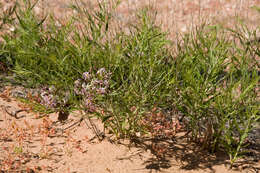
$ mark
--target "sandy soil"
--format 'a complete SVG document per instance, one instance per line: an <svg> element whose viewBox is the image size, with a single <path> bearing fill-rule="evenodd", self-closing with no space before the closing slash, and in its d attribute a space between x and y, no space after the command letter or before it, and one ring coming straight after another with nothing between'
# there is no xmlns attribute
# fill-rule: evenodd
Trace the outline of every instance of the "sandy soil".
<svg viewBox="0 0 260 173"><path fill-rule="evenodd" d="M193 28L197 25L204 22L215 24L216 23L231 27L235 26L234 24L238 22L237 18L245 23L250 28L254 28L260 25L260 16L258 12L252 8L255 6L260 6L260 0L188 0L121 0L121 2L113 14L117 21L122 23L121 26L124 26L130 23L134 22L136 13L139 9L144 7L149 6L157 13L156 21L163 29L165 31L169 33L170 39L174 40L175 36L179 33L186 32ZM44 16L47 14L53 14L58 19L64 19L76 12L71 9L72 0L40 0L34 9L36 14ZM98 7L97 2L99 1L87 0L77 0L79 5L87 9L94 9ZM0 0L0 5L3 4L2 7L3 11L9 8L15 2L12 0ZM111 4L112 1L107 1Z"/></svg>
<svg viewBox="0 0 260 173"><path fill-rule="evenodd" d="M10 87L1 93L0 102L0 170L10 170L21 172L53 172L62 173L66 172L89 173L132 173L165 172L258 172L260 169L260 161L250 158L240 160L232 170L229 169L228 158L221 153L214 154L214 155L202 150L199 146L183 138L183 133L177 134L176 140L170 141L151 141L150 139L142 140L137 139L133 142L126 141L115 141L110 134L106 134L104 139L100 141L96 138L88 122L83 121L78 125L72 127L66 130L63 130L79 120L80 112L72 113L66 123L62 124L57 121L57 114L41 115L32 111L30 106L22 103L16 99L11 97L11 92ZM162 158L154 153L153 144L167 146L167 151ZM100 130L102 125L97 121L94 122Z"/></svg>
<svg viewBox="0 0 260 173"><path fill-rule="evenodd" d="M100 141L97 138L91 139L96 136L84 121L72 128L65 129L80 119L80 113L74 113L70 115L68 121L62 124L57 121L57 114L41 115L32 111L30 105L25 105L13 97L11 93L12 89L5 88L0 84L0 168L1 172L52 172L63 173L67 172L88 173L120 173L173 172L192 172L196 173L209 172L259 172L260 168L260 164L259 157L249 157L243 160L240 160L234 168L230 170L228 164L228 158L221 153L212 155L203 150L197 145L184 139L182 133L177 135L178 140L170 141L157 141L158 145L163 145L168 149L163 158L165 159L160 159L153 149L153 143L150 139L139 141L137 140L133 143L127 141L114 141L110 134L106 134L104 140ZM260 5L260 0L192 0L123 0L115 14L118 20L126 25L134 19L133 16L137 8L150 4L154 9L158 11L157 22L160 23L165 31L169 31L172 39L179 32L185 32L195 25L206 19L213 22L218 22L231 27L235 22L237 14L252 28L259 25L259 16L255 11L250 8L256 5ZM47 12L53 12L56 17L62 19L74 12L68 8L70 0L41 0L35 9L37 13L43 15ZM6 9L15 1L9 0L0 0L3 5L2 10ZM89 8L95 8L96 4L92 1L86 0L82 4ZM102 125L97 121L94 122L101 128Z"/></svg>
<svg viewBox="0 0 260 173"><path fill-rule="evenodd" d="M205 22L214 24L216 23L231 27L236 26L233 24L237 23L238 18L246 24L250 28L254 28L260 25L260 16L252 7L260 5L260 0L252 0L248 1L242 0L172 0L122 0L115 12L113 17L116 17L117 22L120 22L122 26L126 26L136 21L135 16L138 10L143 7L150 6L154 12L157 12L156 20L158 25L160 25L163 30L169 33L169 37L172 41L179 33L187 32L196 26L200 24ZM68 8L72 2L69 0L58 0L54 1L50 0L43 0L41 4L39 4L38 13L42 14L47 11L52 13L55 9L54 15L58 18L63 18L70 15L72 11ZM86 7L91 9L97 7L96 1L88 0L84 0L82 6Z"/></svg>

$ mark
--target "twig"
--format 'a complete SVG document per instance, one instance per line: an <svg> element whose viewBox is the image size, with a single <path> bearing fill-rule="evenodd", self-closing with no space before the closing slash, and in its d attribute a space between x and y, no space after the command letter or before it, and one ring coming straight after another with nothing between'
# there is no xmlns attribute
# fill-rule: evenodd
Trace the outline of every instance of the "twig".
<svg viewBox="0 0 260 173"><path fill-rule="evenodd" d="M79 120L67 127L62 130L63 131L64 131L73 127L77 125L78 124L79 124L83 121L84 121L87 127L92 130L95 135L94 137L89 140L89 142L95 139L96 138L98 138L99 141L102 141L105 137L105 136L104 132L100 132L100 131L92 121L88 115L87 118L89 122L89 125L88 123L84 117L81 117L80 120Z"/></svg>
<svg viewBox="0 0 260 173"><path fill-rule="evenodd" d="M11 108L11 106L3 106L4 109L6 113L13 117L17 119L19 119L25 116L18 117L17 114L24 111L29 111L27 109L23 109L17 110L13 112L9 112L7 109L7 108Z"/></svg>
<svg viewBox="0 0 260 173"><path fill-rule="evenodd" d="M95 135L94 137L89 140L90 141L94 140L96 137L97 137L99 141L102 141L105 137L105 136L104 132L100 132L100 131L96 126L91 120L88 115L87 118L91 126L92 127L90 127L85 119L84 120L84 121L88 128L91 128Z"/></svg>
<svg viewBox="0 0 260 173"><path fill-rule="evenodd" d="M84 119L83 116L82 118L71 125L63 129L63 131L68 129L76 125L81 123Z"/></svg>

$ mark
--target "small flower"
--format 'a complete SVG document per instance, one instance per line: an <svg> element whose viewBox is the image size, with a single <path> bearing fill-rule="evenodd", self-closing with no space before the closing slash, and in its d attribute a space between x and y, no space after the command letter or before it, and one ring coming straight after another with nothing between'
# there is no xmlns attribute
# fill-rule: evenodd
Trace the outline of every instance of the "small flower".
<svg viewBox="0 0 260 173"><path fill-rule="evenodd" d="M89 81L91 78L92 77L90 73L88 72L84 72L82 76L83 76L83 78L85 81Z"/></svg>
<svg viewBox="0 0 260 173"><path fill-rule="evenodd" d="M77 79L74 83L74 86L78 88L78 86L79 88L82 82L81 79Z"/></svg>
<svg viewBox="0 0 260 173"><path fill-rule="evenodd" d="M92 98L86 98L84 102L86 107L87 107L92 104Z"/></svg>
<svg viewBox="0 0 260 173"><path fill-rule="evenodd" d="M67 92L66 91L65 96L62 100L62 101L64 105L68 103L70 95L70 94L71 93Z"/></svg>
<svg viewBox="0 0 260 173"><path fill-rule="evenodd" d="M84 100L84 108L88 110L86 111L93 112L95 111L95 106L93 102L93 98L89 97L85 99Z"/></svg>
<svg viewBox="0 0 260 173"><path fill-rule="evenodd" d="M102 84L102 81L100 80L94 79L96 80L92 80L91 83L92 86L96 86Z"/></svg>
<svg viewBox="0 0 260 173"><path fill-rule="evenodd" d="M109 84L109 81L108 80L104 80L103 83L107 88Z"/></svg>
<svg viewBox="0 0 260 173"><path fill-rule="evenodd" d="M41 104L42 104L48 107L52 108L56 108L57 104L57 99L51 94L49 94L45 92L46 93L42 93L41 95L42 99Z"/></svg>
<svg viewBox="0 0 260 173"><path fill-rule="evenodd" d="M77 79L74 83L74 92L78 95L82 95L82 92L79 90L81 90L82 80L81 79Z"/></svg>
<svg viewBox="0 0 260 173"><path fill-rule="evenodd" d="M84 83L82 83L81 88L82 88L82 92L85 93L89 92L91 89L91 85Z"/></svg>
<svg viewBox="0 0 260 173"><path fill-rule="evenodd" d="M49 94L45 91L44 91L42 92L41 92L40 96L43 98Z"/></svg>
<svg viewBox="0 0 260 173"><path fill-rule="evenodd" d="M106 92L106 88L98 88L97 91L98 94L105 94Z"/></svg>
<svg viewBox="0 0 260 173"><path fill-rule="evenodd" d="M82 95L83 94L78 88L74 88L74 92L78 95Z"/></svg>

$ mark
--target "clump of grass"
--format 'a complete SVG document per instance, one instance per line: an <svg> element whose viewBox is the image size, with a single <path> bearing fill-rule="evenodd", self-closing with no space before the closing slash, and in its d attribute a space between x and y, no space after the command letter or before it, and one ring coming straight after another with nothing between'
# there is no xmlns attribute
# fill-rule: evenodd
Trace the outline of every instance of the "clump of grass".
<svg viewBox="0 0 260 173"><path fill-rule="evenodd" d="M234 42L229 37L224 28L204 26L183 37L178 44L178 50L172 55L169 49L171 45L163 31L156 25L148 9L141 10L137 17L137 22L127 29L131 32L126 33L121 30L114 31L111 25L113 8L104 3L99 3L99 9L91 11L74 4L72 8L79 13L66 21L61 22L60 26L56 25L57 20L52 17L41 19L35 15L33 9L35 5L26 0L24 0L24 6L17 4L15 11L16 20L6 20L14 27L13 31L3 36L4 41L0 48L0 55L8 65L21 81L26 81L27 85L32 87L47 86L54 86L55 92L48 87L41 94L44 104L61 112L76 107L88 113L95 113L103 122L105 127L110 130L119 137L131 137L141 134L150 133L154 136L168 136L173 137L178 129L178 121L173 122L174 115L151 111L155 107L162 112L177 111L182 113L187 126L187 130L191 131L194 140L202 143L205 148L209 148L213 151L224 148L230 156L231 164L237 159L246 138L255 123L259 118L259 101L256 94L259 80L259 65L255 59L250 57L260 55L257 46L248 45L245 38L240 34L234 34ZM241 44L236 46L237 40L241 40ZM70 102L63 101L66 96Z"/></svg>
<svg viewBox="0 0 260 173"><path fill-rule="evenodd" d="M178 99L177 104L179 109L185 116L192 134L192 138L203 143L203 146L209 148L213 151L224 147L227 152L230 156L231 164L235 161L239 153L250 130L252 130L254 124L259 118L259 100L257 100L257 90L259 79L258 71L255 60L247 52L245 48L240 48L233 42L229 38L226 32L216 27L211 28L206 26L200 28L190 35L185 36L182 44L179 44L178 54L176 58L174 78L175 95Z"/></svg>
<svg viewBox="0 0 260 173"><path fill-rule="evenodd" d="M114 127L113 132L121 134L130 135L140 131L139 121L143 116L145 112L152 108L155 104L161 107L171 103L166 101L168 101L166 96L168 75L170 68L170 57L169 52L167 52L166 46L168 42L166 38L166 34L161 31L150 19L150 17L146 10L141 12L139 18L140 24L138 24L134 27L130 28L131 32L130 34L121 33L120 35L121 39L115 42L113 53L113 58L110 64L112 64L112 82L111 86L112 92L108 95L107 102L108 106L105 112L109 114L111 118L108 119L109 126ZM134 111L130 110L135 107Z"/></svg>

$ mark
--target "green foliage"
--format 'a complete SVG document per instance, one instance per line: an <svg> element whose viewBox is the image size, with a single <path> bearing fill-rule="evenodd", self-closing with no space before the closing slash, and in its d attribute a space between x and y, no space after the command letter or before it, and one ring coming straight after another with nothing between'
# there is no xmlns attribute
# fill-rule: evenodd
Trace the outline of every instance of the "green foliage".
<svg viewBox="0 0 260 173"><path fill-rule="evenodd" d="M179 44L179 50L174 68L175 70L175 97L179 97L177 104L179 109L186 117L189 127L192 131L192 135L195 140L202 141L204 146L214 150L223 146L230 156L231 162L235 161L246 138L249 131L253 128L253 124L259 119L259 100L257 100L257 89L259 78L255 59L246 51L245 47L238 46L228 39L227 33L217 28L211 28L203 27L198 29L193 33L184 37L182 44Z"/></svg>
<svg viewBox="0 0 260 173"><path fill-rule="evenodd" d="M170 43L166 38L166 34L156 25L148 9L141 10L137 17L137 22L133 24L127 29L131 32L127 33L120 30L113 31L111 24L113 11L118 2L114 3L112 7L105 3L100 3L98 10L89 10L77 4L70 6L79 13L67 20L62 22L51 16L47 16L41 19L35 15L33 9L36 4L31 4L29 0L24 0L24 6L18 4L1 18L1 23L13 26L14 30L3 35L4 42L0 44L0 54L1 62L5 63L17 75L17 80L24 81L29 87L48 86L53 85L58 91L58 97L61 101L63 95L68 97L69 105L60 107L69 109L76 107L88 111L82 107L82 100L87 99L83 96L94 97L96 110L92 112L103 121L105 127L113 132L119 137L135 136L137 132L147 133L147 129L140 123L151 111L153 107L164 112L177 109L184 115L184 119L188 129L192 131L192 139L203 142L203 146L209 148L213 151L224 148L230 156L231 164L235 161L239 155L249 132L254 128L254 124L259 120L259 100L257 100L257 89L259 81L259 63L255 57L259 56L259 42L250 40L256 39L256 32L250 32L245 26L235 31L223 29L217 26L203 26L183 37L178 44L178 49L173 57L169 49ZM91 75L95 75L98 70L104 68L110 72L108 91L105 95L85 94L77 95L74 90L75 88L74 81L83 79L82 74L87 71ZM172 115L168 114L164 118L166 122ZM95 90L87 87L86 92ZM154 116L163 114L153 112ZM244 33L248 34L250 38L245 37ZM233 34L233 40L229 38ZM40 107L37 109L46 111ZM98 86L93 84L88 86Z"/></svg>
<svg viewBox="0 0 260 173"><path fill-rule="evenodd" d="M147 11L143 11L139 19L141 24L131 29L131 34L128 35L124 34L121 35L122 39L115 46L117 52L113 53L114 59L112 70L114 85L112 89L113 91L109 97L110 103L110 110L112 108L115 119L109 119L109 124L113 123L116 126L120 125L120 132L124 134L133 134L141 129L138 126L138 120L142 117L141 112L149 110L152 106L156 105L165 106L167 103L166 95L167 87L167 75L171 65L166 61L170 58L165 47L168 43L163 32L150 21ZM138 114L130 110L134 106L139 112Z"/></svg>

